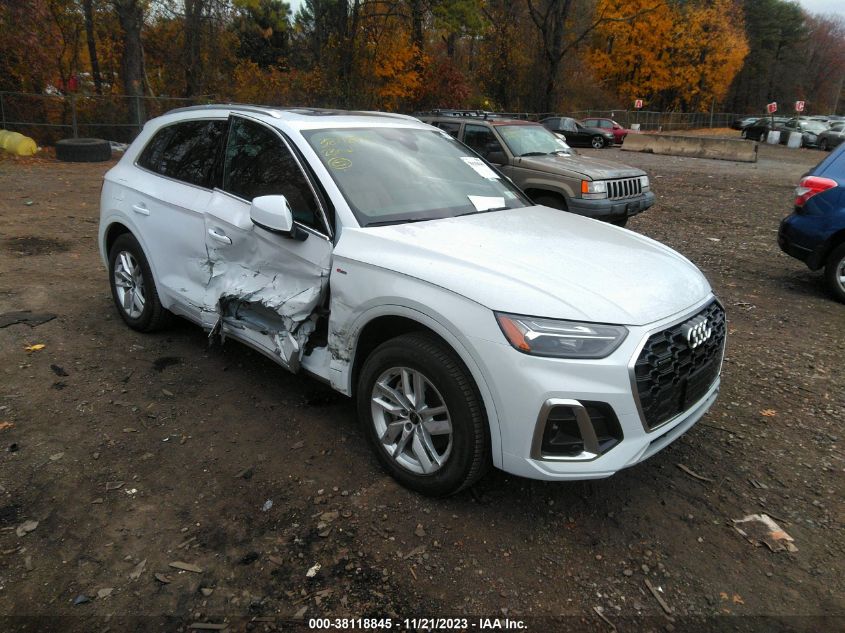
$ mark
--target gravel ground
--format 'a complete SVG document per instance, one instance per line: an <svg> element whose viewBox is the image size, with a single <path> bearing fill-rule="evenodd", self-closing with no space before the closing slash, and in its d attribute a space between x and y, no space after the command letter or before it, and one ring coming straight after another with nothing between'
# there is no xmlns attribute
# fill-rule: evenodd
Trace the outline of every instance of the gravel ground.
<svg viewBox="0 0 845 633"><path fill-rule="evenodd" d="M845 411L845 307L828 298L820 277L778 251L777 222L790 210L792 189L802 173L823 157L816 151L763 147L757 164L674 158L607 149L588 153L644 167L651 176L658 203L628 227L669 244L702 268L729 313L729 338L721 397L705 419L655 458L606 480L586 483L540 483L493 472L470 491L442 501L422 498L399 487L380 471L356 426L353 403L305 377L293 376L237 343L209 348L203 331L182 321L166 332L147 336L126 329L112 307L105 270L96 253L98 196L106 164L68 165L45 159L0 159L0 314L21 310L54 313L56 318L35 327L22 323L0 328L0 613L4 630L173 631L225 623L229 630L292 630L294 618L329 617L468 617L465 630L482 630L480 617L520 619L533 631L681 630L830 631L845 628L842 418ZM754 546L735 530L731 520L764 511L794 539L794 553Z"/></svg>

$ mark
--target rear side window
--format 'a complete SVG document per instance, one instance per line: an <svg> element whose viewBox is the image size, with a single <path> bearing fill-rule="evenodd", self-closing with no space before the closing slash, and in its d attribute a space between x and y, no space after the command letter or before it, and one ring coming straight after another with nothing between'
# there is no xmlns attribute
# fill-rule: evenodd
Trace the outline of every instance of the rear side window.
<svg viewBox="0 0 845 633"><path fill-rule="evenodd" d="M226 121L218 120L200 120L177 123L166 127L157 132L141 153L137 163L148 170L189 184L205 187L209 186L211 175L221 140L226 128Z"/></svg>
<svg viewBox="0 0 845 633"><path fill-rule="evenodd" d="M273 195L284 195L291 207L293 218L299 222L322 232L327 231L319 219L319 205L305 176L290 151L277 134L260 124L235 117L232 122L225 154L222 189L250 202L258 196Z"/></svg>
<svg viewBox="0 0 845 633"><path fill-rule="evenodd" d="M432 125L434 125L448 133L455 138L457 138L459 134L460 127L460 123L454 122L436 122Z"/></svg>
<svg viewBox="0 0 845 633"><path fill-rule="evenodd" d="M485 156L491 152L502 152L503 148L489 128L482 126L466 124L464 134L464 143L481 155Z"/></svg>

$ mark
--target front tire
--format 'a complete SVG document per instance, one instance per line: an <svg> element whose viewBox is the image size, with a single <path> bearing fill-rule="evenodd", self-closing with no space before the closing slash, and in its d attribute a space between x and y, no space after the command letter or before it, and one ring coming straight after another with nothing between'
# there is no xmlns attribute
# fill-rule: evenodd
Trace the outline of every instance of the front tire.
<svg viewBox="0 0 845 633"><path fill-rule="evenodd" d="M595 149L602 149L606 144L604 139L600 136L596 135L591 138L591 146Z"/></svg>
<svg viewBox="0 0 845 633"><path fill-rule="evenodd" d="M825 268L825 277L830 291L836 300L845 303L845 242L834 249L828 258Z"/></svg>
<svg viewBox="0 0 845 633"><path fill-rule="evenodd" d="M404 486L428 496L447 496L458 492L476 482L490 466L491 452L488 425L482 402L469 372L452 350L432 334L410 333L388 340L373 351L362 367L357 386L357 404L359 419L366 437L383 467Z"/></svg>
<svg viewBox="0 0 845 633"><path fill-rule="evenodd" d="M819 145L819 149L823 151L827 151L830 149L828 143L827 139L822 139Z"/></svg>
<svg viewBox="0 0 845 633"><path fill-rule="evenodd" d="M163 328L169 321L171 314L161 305L149 263L137 239L131 233L124 233L116 239L110 250L109 257L109 271L112 296L118 312L126 324L133 329L143 332L150 332Z"/></svg>

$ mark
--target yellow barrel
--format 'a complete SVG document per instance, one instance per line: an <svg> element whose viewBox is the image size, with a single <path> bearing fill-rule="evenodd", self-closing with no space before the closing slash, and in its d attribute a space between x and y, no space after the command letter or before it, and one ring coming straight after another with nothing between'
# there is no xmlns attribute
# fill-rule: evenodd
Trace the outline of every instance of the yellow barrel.
<svg viewBox="0 0 845 633"><path fill-rule="evenodd" d="M35 154L38 150L37 145L33 139L16 132L5 130L0 130L0 148L13 154L20 156L30 156Z"/></svg>

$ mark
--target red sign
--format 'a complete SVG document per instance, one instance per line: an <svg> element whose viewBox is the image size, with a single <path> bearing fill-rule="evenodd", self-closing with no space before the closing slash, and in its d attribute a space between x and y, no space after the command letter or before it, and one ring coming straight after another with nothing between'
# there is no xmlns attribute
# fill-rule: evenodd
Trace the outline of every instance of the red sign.
<svg viewBox="0 0 845 633"><path fill-rule="evenodd" d="M643 100L641 99L636 99L634 105L635 109L641 109L643 106Z"/></svg>
<svg viewBox="0 0 845 633"><path fill-rule="evenodd" d="M771 103L767 104L766 109L767 107L767 112L770 114L774 114L777 110L777 105L776 101Z"/></svg>
<svg viewBox="0 0 845 633"><path fill-rule="evenodd" d="M804 101L796 101L795 104L795 111L798 112L802 112L804 111L805 103Z"/></svg>

